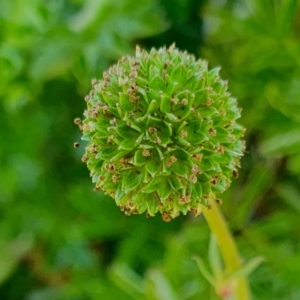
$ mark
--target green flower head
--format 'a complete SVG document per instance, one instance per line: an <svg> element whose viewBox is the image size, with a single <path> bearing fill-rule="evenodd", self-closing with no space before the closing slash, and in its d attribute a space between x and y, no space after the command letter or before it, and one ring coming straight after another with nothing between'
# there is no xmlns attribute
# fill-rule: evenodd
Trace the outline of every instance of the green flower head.
<svg viewBox="0 0 300 300"><path fill-rule="evenodd" d="M137 47L135 56L125 56L103 74L103 79L92 81L92 90L86 98L88 108L84 113L85 118L82 123L77 118L76 122L83 132L82 139L88 142L83 159L87 164L96 190L100 190L112 197L125 214L140 214L146 212L148 216L154 216L157 212L161 213L164 220L168 221L182 213L186 214L189 210L198 215L202 206L207 204L208 198L217 193L225 191L230 185L232 176L237 176L237 169L245 146L241 139L245 129L235 122L240 116L240 110L235 99L227 91L227 82L219 79L219 68L208 70L206 60L196 60L194 56L178 50L173 45L169 48L152 49L149 53Z"/></svg>

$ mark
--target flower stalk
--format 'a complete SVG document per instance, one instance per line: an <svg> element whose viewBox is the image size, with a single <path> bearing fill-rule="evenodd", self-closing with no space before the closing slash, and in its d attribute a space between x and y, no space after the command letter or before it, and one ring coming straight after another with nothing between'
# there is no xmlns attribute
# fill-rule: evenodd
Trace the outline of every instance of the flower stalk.
<svg viewBox="0 0 300 300"><path fill-rule="evenodd" d="M232 236L229 230L225 220L219 209L218 205L212 196L209 201L209 208L203 207L203 214L212 232L215 236L222 256L225 264L226 273L231 274L239 270L242 266L241 259L238 252L236 245ZM236 281L234 293L235 299L242 300L250 300L250 291L248 286L247 277L238 277Z"/></svg>

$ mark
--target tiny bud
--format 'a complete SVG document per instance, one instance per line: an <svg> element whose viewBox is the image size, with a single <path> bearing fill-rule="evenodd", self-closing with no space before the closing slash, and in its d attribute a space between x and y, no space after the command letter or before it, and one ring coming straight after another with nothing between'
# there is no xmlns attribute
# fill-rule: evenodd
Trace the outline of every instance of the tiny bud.
<svg viewBox="0 0 300 300"><path fill-rule="evenodd" d="M93 112L92 115L93 118L96 118L100 115L96 112Z"/></svg>
<svg viewBox="0 0 300 300"><path fill-rule="evenodd" d="M164 212L162 215L162 217L163 221L167 222L171 221L172 218L171 217L167 212Z"/></svg>
<svg viewBox="0 0 300 300"><path fill-rule="evenodd" d="M196 161L201 162L202 160L203 154L202 154L196 153L198 154L194 154L193 157Z"/></svg>
<svg viewBox="0 0 300 300"><path fill-rule="evenodd" d="M188 106L188 100L184 98L183 100L182 98L181 104L186 106L187 104Z"/></svg>
<svg viewBox="0 0 300 300"><path fill-rule="evenodd" d="M107 164L103 167L105 167L105 169L111 172L115 171L115 168L113 164Z"/></svg>
<svg viewBox="0 0 300 300"><path fill-rule="evenodd" d="M81 119L80 118L76 118L75 117L74 122L76 125L80 125L81 123Z"/></svg>
<svg viewBox="0 0 300 300"><path fill-rule="evenodd" d="M217 185L218 181L219 183L220 178L216 177L214 177L213 179L212 177L211 183L213 186Z"/></svg>
<svg viewBox="0 0 300 300"><path fill-rule="evenodd" d="M116 174L115 173L112 177L112 181L113 183L117 183L119 178L120 177Z"/></svg>
<svg viewBox="0 0 300 300"><path fill-rule="evenodd" d="M148 149L143 149L142 156L147 157L149 157L151 153Z"/></svg>
<svg viewBox="0 0 300 300"><path fill-rule="evenodd" d="M217 199L215 200L218 205L222 205L223 203L224 202L220 199Z"/></svg>
<svg viewBox="0 0 300 300"><path fill-rule="evenodd" d="M194 174L201 174L202 172L200 168L196 165L193 165L192 169L191 167L191 172Z"/></svg>
<svg viewBox="0 0 300 300"><path fill-rule="evenodd" d="M183 138L186 138L188 136L187 131L183 130L180 132L180 136Z"/></svg>
<svg viewBox="0 0 300 300"><path fill-rule="evenodd" d="M239 175L238 171L237 170L233 170L233 177L237 179Z"/></svg>
<svg viewBox="0 0 300 300"><path fill-rule="evenodd" d="M154 140L154 143L159 144L161 143L161 139L157 136Z"/></svg>
<svg viewBox="0 0 300 300"><path fill-rule="evenodd" d="M215 129L214 128L210 128L209 130L209 134L213 135L211 136L216 136L216 132L217 133Z"/></svg>
<svg viewBox="0 0 300 300"><path fill-rule="evenodd" d="M221 154L224 154L226 148L222 145L221 145L217 147L217 152Z"/></svg>
<svg viewBox="0 0 300 300"><path fill-rule="evenodd" d="M175 43L171 44L171 45L168 50L170 51L168 52L173 52L176 46L175 47Z"/></svg>
<svg viewBox="0 0 300 300"><path fill-rule="evenodd" d="M190 177L190 181L193 183L196 183L197 181L197 176L194 174L193 173Z"/></svg>
<svg viewBox="0 0 300 300"><path fill-rule="evenodd" d="M151 126L148 130L150 134L156 134L157 133L157 129L155 127Z"/></svg>
<svg viewBox="0 0 300 300"><path fill-rule="evenodd" d="M114 119L110 120L110 124L112 125L116 125L116 118L112 118Z"/></svg>
<svg viewBox="0 0 300 300"><path fill-rule="evenodd" d="M171 100L171 104L172 103L176 105L179 103L179 99L175 97L176 98L172 98Z"/></svg>

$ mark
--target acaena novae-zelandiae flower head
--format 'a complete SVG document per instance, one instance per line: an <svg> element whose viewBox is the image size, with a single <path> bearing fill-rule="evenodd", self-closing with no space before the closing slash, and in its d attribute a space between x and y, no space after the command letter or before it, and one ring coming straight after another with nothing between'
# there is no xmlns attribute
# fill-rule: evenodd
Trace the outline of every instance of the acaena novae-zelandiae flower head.
<svg viewBox="0 0 300 300"><path fill-rule="evenodd" d="M232 176L236 177L245 146L241 139L245 131L243 127L236 123L241 111L237 106L237 102L227 90L227 82L219 77L219 68L208 70L207 61L197 60L193 55L180 51L173 45L169 48L153 49L147 52L137 47L135 56L124 56L104 73L101 80L92 80L92 90L86 98L87 104L83 121L76 120L83 133L82 139L88 141L82 161L86 162L96 190L100 190L112 197L125 214L140 214L146 212L147 216L154 216L157 212L161 213L164 220L168 221L182 213L192 212L196 215L200 213L202 205L207 205L208 198L224 191L230 186Z"/></svg>

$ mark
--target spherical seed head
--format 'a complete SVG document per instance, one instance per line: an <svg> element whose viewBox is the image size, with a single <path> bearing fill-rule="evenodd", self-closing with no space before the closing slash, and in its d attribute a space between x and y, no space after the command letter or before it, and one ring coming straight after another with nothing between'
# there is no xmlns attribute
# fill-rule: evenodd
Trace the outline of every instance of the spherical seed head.
<svg viewBox="0 0 300 300"><path fill-rule="evenodd" d="M208 70L206 62L173 47L168 48L152 49L149 53L137 47L136 56L124 56L103 75L103 79L94 82L92 92L86 97L87 109L84 114L85 118L82 123L83 139L88 142L83 161L87 163L97 189L101 189L115 199L116 203L127 215L146 212L147 216L153 216L160 211L164 220L168 221L181 213L185 214L189 211L198 214L201 210L201 204L205 205L209 197L216 193L222 192L230 186L232 174L236 173L245 146L241 139L245 129L235 122L240 116L240 110L235 99L227 92L227 83L219 78L219 68Z"/></svg>

